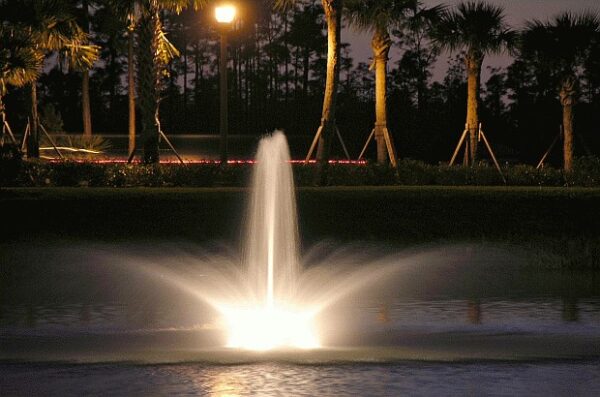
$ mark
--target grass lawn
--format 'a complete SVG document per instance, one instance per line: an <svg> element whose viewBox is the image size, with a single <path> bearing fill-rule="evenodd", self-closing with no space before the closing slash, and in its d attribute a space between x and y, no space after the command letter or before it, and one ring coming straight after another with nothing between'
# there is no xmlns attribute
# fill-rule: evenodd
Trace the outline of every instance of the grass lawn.
<svg viewBox="0 0 600 397"><path fill-rule="evenodd" d="M302 240L309 244L325 238L348 241L355 240L371 240L406 245L440 242L482 241L516 244L563 258L565 264L600 268L600 189L578 188L464 187L334 187L330 188L299 188L297 196ZM3 212L3 225L0 236L5 243L13 241L37 241L81 239L107 241L160 239L202 241L220 239L238 241L241 234L241 225L247 190L235 188L12 188L0 190L0 202Z"/></svg>

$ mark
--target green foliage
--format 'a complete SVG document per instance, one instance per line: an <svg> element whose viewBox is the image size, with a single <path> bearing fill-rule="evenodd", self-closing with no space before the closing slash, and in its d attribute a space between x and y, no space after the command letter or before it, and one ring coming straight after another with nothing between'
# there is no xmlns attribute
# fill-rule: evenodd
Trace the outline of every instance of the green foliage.
<svg viewBox="0 0 600 397"><path fill-rule="evenodd" d="M456 9L447 9L434 30L434 40L442 47L452 51L458 51L464 49L480 57L490 53L497 53L512 45L516 38L516 34L507 25L503 8L489 4L483 1L468 1L459 4Z"/></svg>
<svg viewBox="0 0 600 397"><path fill-rule="evenodd" d="M53 136L54 143L58 146L61 153L66 159L73 160L92 160L102 158L105 152L112 147L109 141L97 135L87 136L78 134L76 135L65 135ZM40 144L41 143L42 148L49 151L53 150L51 141L46 136L42 136Z"/></svg>
<svg viewBox="0 0 600 397"><path fill-rule="evenodd" d="M346 12L346 17L351 24L363 30L387 32L391 29L400 27L408 13L409 10L417 8L418 1L414 0L349 0L345 2Z"/></svg>
<svg viewBox="0 0 600 397"><path fill-rule="evenodd" d="M10 186L19 184L16 178L21 174L22 158L21 153L18 147L5 143L4 145L0 145L0 186Z"/></svg>
<svg viewBox="0 0 600 397"><path fill-rule="evenodd" d="M12 26L7 23L0 24L0 96L4 95L8 85L20 87L38 78L42 65L42 58L39 53L32 47L32 36L25 31L20 30L17 26Z"/></svg>
<svg viewBox="0 0 600 397"><path fill-rule="evenodd" d="M64 125L61 113L57 110L53 104L49 103L44 106L41 110L40 115L40 120L42 125L46 128L48 132L53 133L62 133L64 130Z"/></svg>
<svg viewBox="0 0 600 397"><path fill-rule="evenodd" d="M249 184L252 166L247 164L221 166L217 164L155 164L151 165L137 164L108 164L70 161L58 162L21 161L19 157L11 157L7 155L3 157L3 164L12 164L3 168L2 180L12 186L77 186L122 187L144 186L161 187L209 187L228 186L243 187ZM470 167L441 165L435 166L412 160L401 160L397 169L376 164L362 165L334 164L330 165L327 184L331 186L426 186L430 185L453 186L503 186L504 184L497 170L492 165L480 164ZM502 168L509 186L525 186L554 187L569 186L600 187L600 159L595 157L584 157L576 160L573 171L569 174L554 168L545 168L537 169L531 166L519 165ZM293 167L295 179L298 186L313 186L315 166L298 164Z"/></svg>

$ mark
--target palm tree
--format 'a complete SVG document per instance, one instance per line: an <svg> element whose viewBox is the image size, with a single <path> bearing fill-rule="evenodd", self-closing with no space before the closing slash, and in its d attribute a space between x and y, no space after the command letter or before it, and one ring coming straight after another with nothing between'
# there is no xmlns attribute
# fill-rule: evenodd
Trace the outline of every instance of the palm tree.
<svg viewBox="0 0 600 397"><path fill-rule="evenodd" d="M508 26L505 21L504 9L479 0L460 3L455 9L450 9L444 12L441 19L433 31L433 39L440 47L452 51L465 51L464 57L467 74L467 106L466 127L469 132L470 162L474 162L477 150L479 119L479 97L481 68L486 54L499 53L512 46L516 35Z"/></svg>
<svg viewBox="0 0 600 397"><path fill-rule="evenodd" d="M326 80L323 103L320 129L321 133L319 137L317 152L317 161L318 165L316 178L319 183L323 183L325 176L330 155L330 151L333 135L336 129L335 118L335 114L337 99L337 94L339 83L341 36L341 22L343 6L343 0L321 0L324 9L327 25L328 48ZM285 7L298 1L299 0L276 0L276 6Z"/></svg>
<svg viewBox="0 0 600 397"><path fill-rule="evenodd" d="M558 94L562 108L562 122L564 138L563 147L564 167L565 171L571 171L573 164L573 138L574 134L573 117L573 108L577 101L578 90L581 77L581 72L585 67L586 61L591 50L600 33L600 19L598 14L586 13L577 15L565 12L546 22L535 20L528 23L522 35L521 52L523 57L532 61L547 71L558 87Z"/></svg>
<svg viewBox="0 0 600 397"><path fill-rule="evenodd" d="M135 115L133 107L135 102L132 89L133 83L133 33L136 28L138 32L137 55L138 82L138 92L141 134L144 151L144 163L158 163L159 159L159 95L162 79L168 72L166 67L173 58L179 55L177 50L166 37L160 16L161 11L169 11L179 13L190 5L197 9L206 5L209 0L107 0L117 13L128 18L129 24L129 90L130 118L129 117L130 153L132 149L132 133L135 129Z"/></svg>
<svg viewBox="0 0 600 397"><path fill-rule="evenodd" d="M6 113L3 98L7 91L9 86L20 87L35 81L38 77L41 70L43 59L39 54L31 45L32 41L28 33L7 24L0 24L0 115L0 119L2 134L0 144L4 143L6 123Z"/></svg>
<svg viewBox="0 0 600 397"><path fill-rule="evenodd" d="M390 36L390 30L400 26L408 11L417 8L418 0L355 0L347 3L348 19L351 24L362 30L373 31L373 37L371 43L373 54L373 65L375 72L375 110L376 115L374 133L377 146L377 162L381 164L387 163L388 155L395 156L394 150L387 147L385 134L387 133L387 88L386 84L388 55L392 42ZM387 136L391 143L393 137Z"/></svg>
<svg viewBox="0 0 600 397"><path fill-rule="evenodd" d="M67 0L5 0L0 3L0 13L6 21L27 36L31 43L30 47L42 59L52 52L58 52L60 59L70 66L78 70L83 70L90 67L98 56L98 50L96 46L86 45L87 36L77 23L71 2ZM39 121L37 107L37 78L30 83L31 112L30 116L31 126L28 142L27 156L34 158L39 157L39 138L38 127Z"/></svg>
<svg viewBox="0 0 600 397"><path fill-rule="evenodd" d="M82 72L82 108L83 126L84 128L83 135L89 139L92 134L92 124L90 104L89 81L89 69L85 68ZM82 28L86 35L89 35L89 26L90 22L89 15L89 0L81 0L82 16Z"/></svg>
<svg viewBox="0 0 600 397"><path fill-rule="evenodd" d="M142 2L139 0L108 0L107 3L113 14L127 24L128 51L127 52L127 68L128 76L127 80L128 88L128 155L132 156L136 146L136 103L135 94L136 90L135 81L135 58L134 54L135 44L135 33L140 15L140 6Z"/></svg>

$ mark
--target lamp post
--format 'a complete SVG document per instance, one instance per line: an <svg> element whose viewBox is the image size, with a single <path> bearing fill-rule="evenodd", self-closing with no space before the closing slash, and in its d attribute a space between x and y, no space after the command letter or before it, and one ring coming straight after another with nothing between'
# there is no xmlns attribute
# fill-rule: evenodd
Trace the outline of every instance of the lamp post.
<svg viewBox="0 0 600 397"><path fill-rule="evenodd" d="M229 4L222 4L215 7L215 17L220 26L220 57L219 61L220 97L220 160L222 164L227 164L227 145L228 123L228 90L227 86L228 80L227 71L228 55L227 34L233 20L235 18L236 10L234 6Z"/></svg>

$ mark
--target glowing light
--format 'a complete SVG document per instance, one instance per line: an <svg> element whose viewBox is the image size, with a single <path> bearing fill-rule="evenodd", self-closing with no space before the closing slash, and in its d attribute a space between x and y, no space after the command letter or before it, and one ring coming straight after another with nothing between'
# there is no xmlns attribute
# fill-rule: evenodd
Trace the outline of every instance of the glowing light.
<svg viewBox="0 0 600 397"><path fill-rule="evenodd" d="M87 160L75 159L69 159L68 162L85 163L108 164L127 164L129 160L122 158L106 158L104 159L91 159ZM221 164L221 160L199 159L185 159L185 164L213 165L217 165ZM366 165L369 163L365 160L329 160L329 164L336 165ZM258 163L256 160L235 159L226 161L230 165L254 165ZM181 163L177 160L164 159L159 162L162 164L179 164ZM305 160L290 160L289 163L297 165L305 164ZM53 157L44 157L53 162L60 162L64 161ZM316 160L309 160L307 164L316 164ZM134 161L133 164L138 164L140 161Z"/></svg>
<svg viewBox="0 0 600 397"><path fill-rule="evenodd" d="M234 6L230 5L220 5L222 6L217 6L215 9L215 16L216 20L220 23L231 23L235 17L236 13L236 10Z"/></svg>
<svg viewBox="0 0 600 397"><path fill-rule="evenodd" d="M55 149L72 152L77 152L93 154L101 154L104 152L95 150L89 149L70 147L60 146L55 147L39 147L40 152L41 151L48 150L57 150Z"/></svg>
<svg viewBox="0 0 600 397"><path fill-rule="evenodd" d="M228 340L227 347L251 350L264 351L280 348L287 348L310 349L319 348L320 344L313 325L313 315L308 312L296 312L283 310L276 307L262 307L258 308L229 308L222 311L227 322Z"/></svg>

